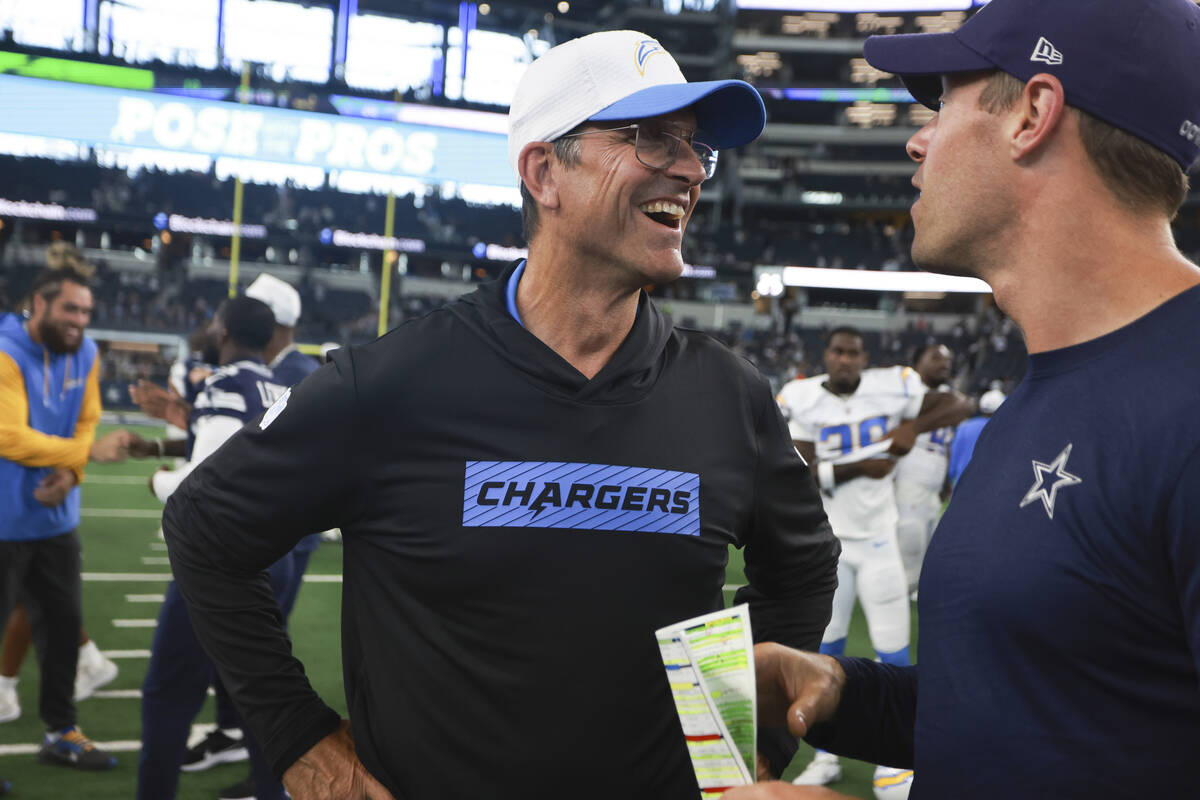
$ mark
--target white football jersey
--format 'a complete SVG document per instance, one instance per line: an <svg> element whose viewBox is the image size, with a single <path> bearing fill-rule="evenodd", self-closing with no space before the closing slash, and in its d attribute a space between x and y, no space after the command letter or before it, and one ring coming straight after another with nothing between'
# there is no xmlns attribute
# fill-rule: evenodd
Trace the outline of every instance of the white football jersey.
<svg viewBox="0 0 1200 800"><path fill-rule="evenodd" d="M913 483L931 492L940 493L943 487L948 468L949 458L949 448L954 432L954 427L944 427L918 435L912 450L898 461L893 473L897 483ZM950 387L944 385L935 391L950 392Z"/></svg>
<svg viewBox="0 0 1200 800"><path fill-rule="evenodd" d="M823 385L829 378L825 375L790 382L783 387L777 399L787 418L793 440L814 442L817 460L833 461L865 446L879 441L903 419L914 418L919 414L926 388L917 373L907 366L865 369L854 394L843 396L835 394ZM848 539L865 538L884 530L894 530L897 518L893 479L890 475L883 479L860 477L837 486L832 495L822 492L825 509L835 534Z"/></svg>

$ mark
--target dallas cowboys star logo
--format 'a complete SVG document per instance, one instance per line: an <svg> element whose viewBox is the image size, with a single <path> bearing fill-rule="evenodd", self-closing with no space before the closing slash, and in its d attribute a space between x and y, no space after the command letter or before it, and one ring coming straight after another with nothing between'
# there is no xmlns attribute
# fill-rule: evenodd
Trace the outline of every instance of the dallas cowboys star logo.
<svg viewBox="0 0 1200 800"><path fill-rule="evenodd" d="M1059 455L1049 464L1035 460L1032 462L1035 475L1035 482L1019 504L1022 508L1040 499L1050 519L1054 517L1054 506L1058 490L1064 487L1081 483L1082 479L1065 471L1065 467L1074 443L1069 443ZM1047 476L1053 477L1053 481L1047 489L1046 482Z"/></svg>

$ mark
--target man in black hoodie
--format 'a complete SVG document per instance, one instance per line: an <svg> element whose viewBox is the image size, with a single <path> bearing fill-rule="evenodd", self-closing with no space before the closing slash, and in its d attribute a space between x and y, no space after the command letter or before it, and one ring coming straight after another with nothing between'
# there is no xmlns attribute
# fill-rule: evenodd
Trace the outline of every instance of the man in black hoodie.
<svg viewBox="0 0 1200 800"><path fill-rule="evenodd" d="M682 231L721 148L743 145L761 133L765 117L760 97L739 80L687 84L671 56L644 33L597 33L556 47L532 65L518 88L510 113L510 158L522 182L530 256L492 283L361 348L345 349L198 468L170 499L163 521L173 565L196 629L252 729L294 798L696 797L699 792L654 637L655 628L719 608L729 545L744 547L748 581L737 600L750 603L756 637L814 650L829 618L839 548L828 526L813 479L794 449L767 383L753 368L704 334L674 328L639 288L680 276ZM350 720L346 724L314 693L290 648L261 570L307 533L340 526L344 536L343 665ZM796 746L784 731L760 736L762 761L780 772Z"/></svg>

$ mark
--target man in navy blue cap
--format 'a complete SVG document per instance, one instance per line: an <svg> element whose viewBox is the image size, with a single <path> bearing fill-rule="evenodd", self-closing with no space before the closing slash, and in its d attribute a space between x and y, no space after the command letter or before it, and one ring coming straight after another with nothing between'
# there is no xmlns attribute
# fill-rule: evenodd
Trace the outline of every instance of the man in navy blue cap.
<svg viewBox="0 0 1200 800"><path fill-rule="evenodd" d="M654 633L660 627L720 608L729 545L744 547L748 586L740 590L759 638L815 649L829 619L839 547L826 521L815 482L795 450L767 382L751 366L705 335L673 327L642 289L681 276L683 231L722 148L741 146L762 132L766 115L756 90L739 80L688 84L660 43L633 30L592 34L552 49L529 67L510 108L510 156L524 191L529 256L490 284L363 347L344 349L192 472L168 503L163 525L177 580L196 630L239 708L293 798L632 798L693 800L701 794ZM343 659L349 719L345 724L315 693L290 651L267 587L255 575L309 533L334 527L343 533ZM797 745L783 726L759 735L763 769L783 770Z"/></svg>
<svg viewBox="0 0 1200 800"><path fill-rule="evenodd" d="M1200 270L1176 250L1169 225L1187 192L1187 171L1200 155L1200 9L1191 0L994 0L953 34L871 37L864 52L872 66L901 75L916 98L940 113L907 143L916 164L913 260L928 270L978 276L991 284L997 304L1022 327L1031 357L1025 380L1006 400L982 434L929 548L920 585L920 662L910 669L760 645L757 655L765 718L786 719L794 733L834 752L915 770L912 798L1117 797L1195 797L1195 760L1200 731L1200 417L1195 410L1200 361L1192 344L1200 311ZM814 797L799 787L771 787L772 797ZM736 789L729 800L767 795Z"/></svg>

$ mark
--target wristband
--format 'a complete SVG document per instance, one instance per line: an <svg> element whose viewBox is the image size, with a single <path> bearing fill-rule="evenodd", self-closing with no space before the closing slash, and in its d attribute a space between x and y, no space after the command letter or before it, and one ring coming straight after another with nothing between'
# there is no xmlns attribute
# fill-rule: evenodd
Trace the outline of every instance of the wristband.
<svg viewBox="0 0 1200 800"><path fill-rule="evenodd" d="M825 461L820 461L817 465L817 469L818 481L821 488L832 496L835 487L834 466L831 462Z"/></svg>

